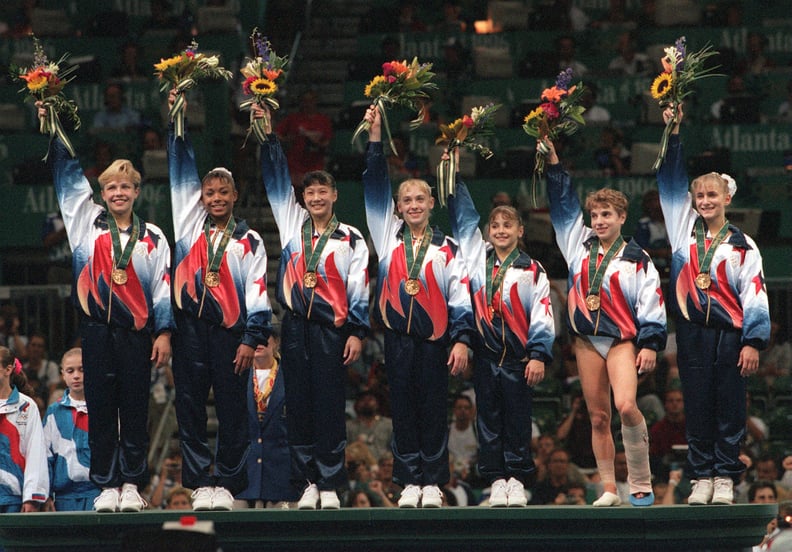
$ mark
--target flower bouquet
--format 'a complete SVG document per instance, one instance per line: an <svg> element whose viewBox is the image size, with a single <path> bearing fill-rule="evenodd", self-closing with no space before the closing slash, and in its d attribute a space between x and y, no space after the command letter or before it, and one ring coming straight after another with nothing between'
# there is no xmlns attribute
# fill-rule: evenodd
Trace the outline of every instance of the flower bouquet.
<svg viewBox="0 0 792 552"><path fill-rule="evenodd" d="M423 122L426 108L424 101L430 98L428 90L437 89L437 85L430 80L435 76L431 71L432 63L420 64L415 57L409 65L406 61L391 61L383 64L383 74L375 76L364 89L364 93L367 98L373 98L374 104L380 113L388 144L395 154L395 150L385 110L386 106L397 105L409 108L418 112L417 116L410 124L410 129L415 129ZM356 129L352 138L352 144L362 132L369 130L370 124L363 119Z"/></svg>
<svg viewBox="0 0 792 552"><path fill-rule="evenodd" d="M572 68L567 68L558 75L554 86L543 91L540 98L543 103L527 115L524 120L523 129L528 135L538 139L546 138L553 140L561 136L568 136L574 134L585 122L582 115L586 108L578 104L585 89L581 82L570 87L572 76ZM545 157L548 152L540 142L536 155L533 178L534 182L532 193L534 206L536 203L535 181L537 176L541 177L544 172Z"/></svg>
<svg viewBox="0 0 792 552"><path fill-rule="evenodd" d="M240 104L240 108L251 110L250 124L248 137L252 131L260 145L267 140L267 131L271 125L271 121L263 119L255 119L251 108L256 104L261 105L266 104L273 109L279 109L279 104L275 96L278 89L278 79L283 75L285 66L288 62L287 58L278 56L271 48L271 44L255 27L250 38L253 55L240 70L242 74L246 79L243 84L243 92L251 97Z"/></svg>
<svg viewBox="0 0 792 552"><path fill-rule="evenodd" d="M75 76L68 77L78 68L75 64L62 70L61 66L69 55L65 54L56 62L49 61L39 39L33 35L34 47L33 67L27 68L11 66L11 74L14 79L26 82L25 86L19 92L29 94L25 100L40 101L46 112L45 116L40 119L40 133L52 136L57 135L65 146L71 156L75 157L75 151L62 126L59 115L64 113L74 124L75 131L80 127L80 120L78 114L78 108L75 102L66 98L63 92L65 85L72 80Z"/></svg>
<svg viewBox="0 0 792 552"><path fill-rule="evenodd" d="M189 47L179 54L154 64L155 74L161 82L160 91L167 92L171 89L175 89L177 97L169 112L169 119L174 122L176 136L182 138L184 134L184 122L185 118L184 109L184 92L196 85L197 81L206 78L222 78L226 80L232 78L232 73L220 65L218 55L208 56L198 52L198 44L194 39Z"/></svg>
<svg viewBox="0 0 792 552"><path fill-rule="evenodd" d="M493 136L495 127L494 114L501 106L493 104L483 106L473 108L470 115L465 115L449 125L439 125L441 134L436 140L435 144L448 144L446 150L450 155L450 159L441 161L437 168L437 175L438 197L442 206L446 204L447 197L455 192L456 158L452 151L461 146L465 147L479 154L487 160L494 154L488 146L478 141L482 137Z"/></svg>
<svg viewBox="0 0 792 552"><path fill-rule="evenodd" d="M687 53L685 37L679 37L674 45L664 49L665 55L661 60L664 70L653 82L650 89L651 96L657 100L662 107L672 106L675 115L669 121L664 130L661 140L659 154L653 166L653 172L658 170L666 154L668 141L671 131L676 123L676 108L682 102L684 98L692 93L692 85L697 79L709 76L721 76L712 72L718 67L705 67L705 60L719 54L708 45L698 51Z"/></svg>

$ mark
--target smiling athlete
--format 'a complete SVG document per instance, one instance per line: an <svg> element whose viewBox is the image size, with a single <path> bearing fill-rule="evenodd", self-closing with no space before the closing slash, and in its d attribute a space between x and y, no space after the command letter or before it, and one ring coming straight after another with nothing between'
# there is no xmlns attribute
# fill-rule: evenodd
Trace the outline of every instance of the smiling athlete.
<svg viewBox="0 0 792 552"><path fill-rule="evenodd" d="M648 506L654 503L649 464L648 433L645 420L636 403L637 375L655 370L657 351L664 348L666 340L666 318L659 275L648 254L633 240L626 242L620 233L626 218L628 202L624 193L606 188L589 193L584 207L590 213L591 227L585 227L580 203L568 173L563 169L551 140L544 139L537 142L537 150L547 151L547 183L551 218L559 247L568 265L567 321L575 340L575 352L582 388L592 425L592 446L605 493L592 504L598 507L620 505L621 500L617 493L614 462L615 447L611 430L611 391L622 422L621 432L629 470L630 502L636 506Z"/></svg>

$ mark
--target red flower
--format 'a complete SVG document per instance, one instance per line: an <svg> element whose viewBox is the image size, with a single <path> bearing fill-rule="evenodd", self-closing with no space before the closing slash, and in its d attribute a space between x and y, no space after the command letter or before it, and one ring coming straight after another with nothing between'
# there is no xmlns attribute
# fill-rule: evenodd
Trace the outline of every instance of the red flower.
<svg viewBox="0 0 792 552"><path fill-rule="evenodd" d="M549 120L554 120L559 118L560 114L559 110L556 104L549 102L541 103L540 107L544 112L548 119Z"/></svg>
<svg viewBox="0 0 792 552"><path fill-rule="evenodd" d="M258 77L248 77L243 83L243 92L248 95L252 94L250 87L251 83L258 79L256 78Z"/></svg>
<svg viewBox="0 0 792 552"><path fill-rule="evenodd" d="M475 123L471 117L467 115L464 115L462 119L462 123L465 127L470 128L472 128L475 124Z"/></svg>

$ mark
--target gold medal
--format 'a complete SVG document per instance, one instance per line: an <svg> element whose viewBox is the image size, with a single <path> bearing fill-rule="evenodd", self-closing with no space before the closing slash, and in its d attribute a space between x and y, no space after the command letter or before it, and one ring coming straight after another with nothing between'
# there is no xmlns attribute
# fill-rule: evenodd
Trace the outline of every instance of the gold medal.
<svg viewBox="0 0 792 552"><path fill-rule="evenodd" d="M589 311L594 311L600 309L601 303L600 297L597 295L588 295L585 300L586 305Z"/></svg>
<svg viewBox="0 0 792 552"><path fill-rule="evenodd" d="M696 276L695 281L697 287L702 290L706 290L710 287L711 283L711 276L707 273L701 273Z"/></svg>
<svg viewBox="0 0 792 552"><path fill-rule="evenodd" d="M305 287L310 289L314 288L317 284L317 276L316 272L308 271L310 272L305 272L303 278L303 282Z"/></svg>
<svg viewBox="0 0 792 552"><path fill-rule="evenodd" d="M213 288L220 286L220 277L218 272L210 271L206 273L204 281L207 287Z"/></svg>
<svg viewBox="0 0 792 552"><path fill-rule="evenodd" d="M420 283L418 279L411 279L413 278L405 280L405 290L410 296L414 296L418 294L421 288Z"/></svg>
<svg viewBox="0 0 792 552"><path fill-rule="evenodd" d="M490 317L493 318L494 318L495 312L496 312L494 308L491 305L489 308Z"/></svg>
<svg viewBox="0 0 792 552"><path fill-rule="evenodd" d="M128 273L123 269L114 268L112 272L111 276L114 283L118 285L123 285L127 283L128 279Z"/></svg>

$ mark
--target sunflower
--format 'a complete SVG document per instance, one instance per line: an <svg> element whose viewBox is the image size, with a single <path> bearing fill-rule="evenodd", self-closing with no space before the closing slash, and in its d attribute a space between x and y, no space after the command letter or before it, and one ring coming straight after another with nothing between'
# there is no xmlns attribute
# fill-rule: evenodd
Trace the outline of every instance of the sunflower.
<svg viewBox="0 0 792 552"><path fill-rule="evenodd" d="M654 99L659 100L668 95L672 89L673 81L672 75L668 73L661 73L654 81L651 86L650 91L651 94Z"/></svg>
<svg viewBox="0 0 792 552"><path fill-rule="evenodd" d="M364 93L366 97L371 97L373 89L377 87L378 85L386 82L386 78L382 75L379 75L374 77L370 83L365 87Z"/></svg>
<svg viewBox="0 0 792 552"><path fill-rule="evenodd" d="M27 82L27 87L30 92L38 92L45 88L49 82L49 74L40 68L35 69L35 70L19 76Z"/></svg>
<svg viewBox="0 0 792 552"><path fill-rule="evenodd" d="M277 86L272 80L261 78L259 78L250 83L250 89L253 94L258 95L270 95L274 94L277 90Z"/></svg>
<svg viewBox="0 0 792 552"><path fill-rule="evenodd" d="M178 55L167 59L162 59L161 57L161 62L154 64L154 68L161 73L171 67L178 65L182 60L182 55Z"/></svg>

